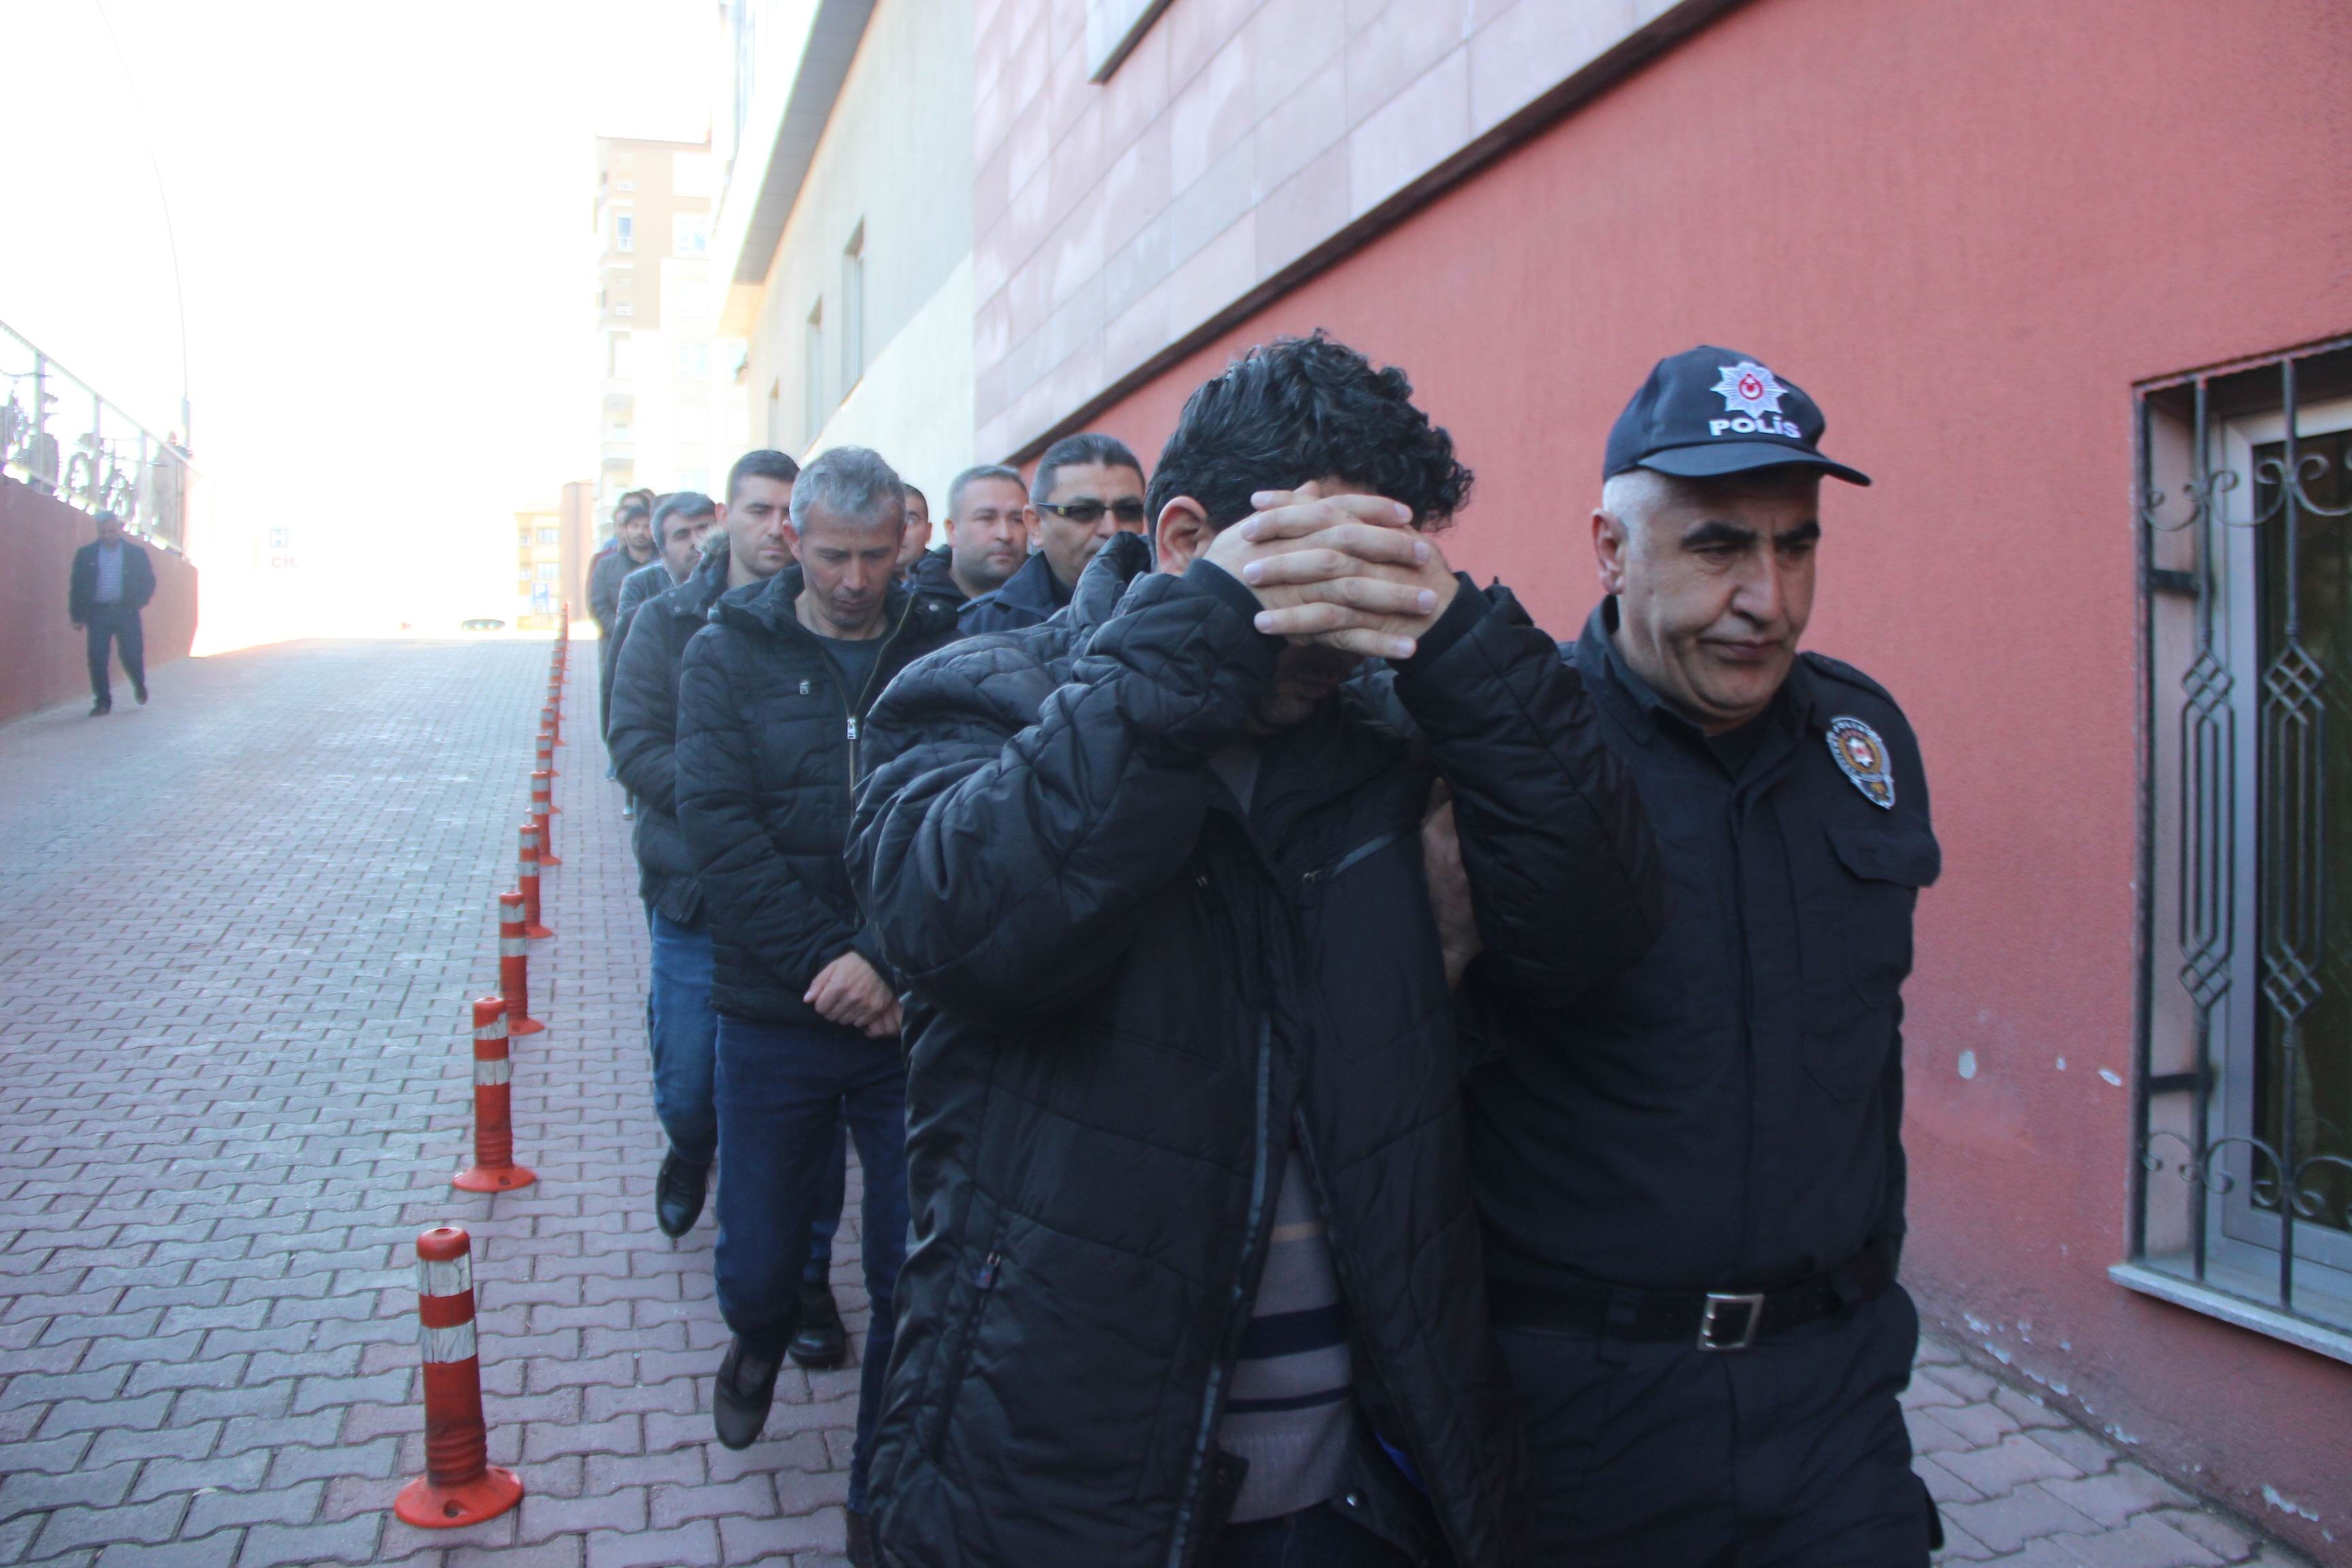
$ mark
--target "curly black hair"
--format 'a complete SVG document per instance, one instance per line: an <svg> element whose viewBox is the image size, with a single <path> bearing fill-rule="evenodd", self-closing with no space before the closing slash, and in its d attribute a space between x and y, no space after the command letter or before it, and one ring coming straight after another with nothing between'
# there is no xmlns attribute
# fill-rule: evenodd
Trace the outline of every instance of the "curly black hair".
<svg viewBox="0 0 2352 1568"><path fill-rule="evenodd" d="M1253 348L1190 395L1150 481L1146 504L1155 521L1170 500L1182 495L1201 503L1213 528L1222 529L1250 515L1253 491L1293 489L1307 480L1334 477L1410 506L1417 528L1444 528L1467 500L1474 475L1455 458L1452 437L1411 402L1412 384L1400 368L1375 368L1363 355L1318 331L1307 337L1286 337Z"/></svg>

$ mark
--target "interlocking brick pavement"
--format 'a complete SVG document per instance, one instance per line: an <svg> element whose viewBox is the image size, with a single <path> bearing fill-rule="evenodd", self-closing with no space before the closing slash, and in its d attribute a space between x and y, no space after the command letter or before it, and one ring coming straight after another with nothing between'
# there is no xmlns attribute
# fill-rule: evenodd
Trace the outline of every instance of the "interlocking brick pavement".
<svg viewBox="0 0 2352 1568"><path fill-rule="evenodd" d="M494 988L494 895L509 885L547 647L538 643L293 645L173 666L157 678L155 705L93 721L61 708L0 731L0 1070L13 1092L0 1107L0 1563L187 1568L340 1563L583 1568L721 1563L839 1564L856 1372L784 1374L771 1440L735 1455L710 1441L709 1376L726 1338L710 1296L709 1221L679 1245L653 1228L650 1183L663 1143L650 1110L641 1013L646 939L615 790L583 721L593 692L575 676L557 785L559 869L545 883L553 940L533 944L533 1007L551 1030L514 1042L518 1157L541 1178L526 1192L480 1198L448 1188L469 1147L468 999ZM2158 1479L2104 1441L1930 1339L1906 1401L1922 1473L1946 1512L1948 1561L2071 1568L2162 1568L2303 1561ZM473 1231L492 1457L524 1472L521 1508L473 1531L425 1533L389 1520L391 1494L423 1466L412 1248L419 1227L453 1219ZM854 1175L835 1269L845 1313L862 1338Z"/></svg>
<svg viewBox="0 0 2352 1568"><path fill-rule="evenodd" d="M651 1182L664 1143L650 1110L642 1013L646 938L616 791L592 739L593 645L579 647L556 784L558 868L544 879L550 939L532 951L533 1010L551 1028L514 1042L517 1154L541 1179L525 1192L482 1198L448 1187L470 1148L469 998L495 990L495 894L509 887L548 650L544 643L293 645L176 665L157 676L153 705L94 721L66 707L0 731L0 1070L12 1092L0 1109L0 1563L72 1564L564 1564L839 1563L856 1372L783 1375L772 1440L735 1455L710 1440L709 1379L726 1339L710 1293L710 1220L676 1245L653 1227ZM526 1476L521 1509L469 1531L421 1532L389 1519L391 1495L423 1466L413 1247L419 1228L446 1221L473 1232L491 1456ZM844 1315L863 1339L854 1174L838 1251Z"/></svg>

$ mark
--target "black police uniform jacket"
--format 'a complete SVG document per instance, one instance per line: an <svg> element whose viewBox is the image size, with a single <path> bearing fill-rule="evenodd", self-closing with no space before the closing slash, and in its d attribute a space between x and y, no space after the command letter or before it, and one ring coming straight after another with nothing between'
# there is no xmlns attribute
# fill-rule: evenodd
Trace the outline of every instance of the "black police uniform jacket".
<svg viewBox="0 0 2352 1568"><path fill-rule="evenodd" d="M726 538L722 533L688 578L638 606L616 657L611 694L608 742L616 775L638 801L634 841L640 869L640 895L649 908L678 925L691 926L702 917L703 900L677 815L676 759L680 667L686 646L707 624L708 612L726 588L730 566Z"/></svg>
<svg viewBox="0 0 2352 1568"><path fill-rule="evenodd" d="M714 956L712 1006L722 1015L758 1022L821 1024L822 1016L802 998L819 970L854 949L887 975L880 946L862 920L843 861L859 764L859 729L876 697L905 665L956 637L953 614L934 598L894 589L886 599L884 645L862 691L846 691L833 658L798 620L793 607L804 583L797 564L772 579L722 595L686 648L680 671L676 754L677 816L711 920Z"/></svg>
<svg viewBox="0 0 2352 1568"><path fill-rule="evenodd" d="M1604 602L1566 656L1591 694L1608 742L1637 781L1671 885L1667 930L1645 955L1568 1011L1533 1013L1502 998L1487 1013L1505 1048L1470 1079L1473 1160L1496 1277L1532 1287L1612 1285L1658 1290L1765 1290L1836 1272L1875 1242L1898 1250L1905 1226L1900 987L1911 969L1913 906L1940 868L1917 742L1894 699L1859 670L1811 652L1801 655L1769 713L1754 752L1736 773L1624 664L1613 647L1613 602ZM1840 767L1828 731L1839 718L1860 720L1879 736L1892 763L1892 807L1875 805Z"/></svg>
<svg viewBox="0 0 2352 1568"><path fill-rule="evenodd" d="M1505 592L1465 588L1386 693L1361 679L1264 747L1251 823L1234 813L1206 759L1237 741L1281 647L1254 631L1251 593L1216 567L1150 574L1145 542L1122 534L1088 566L1071 608L1037 627L973 638L908 670L875 710L851 861L885 950L910 989L909 1172L916 1241L898 1281L899 1326L871 1470L878 1540L901 1568L1164 1568L1200 1561L1239 1476L1212 1444L1266 1247L1282 1158L1294 1136L1328 1220L1363 1405L1426 1481L1447 1541L1464 1568L1511 1563L1523 1512L1524 1459L1482 1297L1478 1227L1465 1179L1456 1027L1423 870L1420 828L1436 781L1451 784L1490 982L1538 1005L1564 1005L1645 947L1658 922L1654 855L1636 800L1602 745L1579 679Z"/></svg>

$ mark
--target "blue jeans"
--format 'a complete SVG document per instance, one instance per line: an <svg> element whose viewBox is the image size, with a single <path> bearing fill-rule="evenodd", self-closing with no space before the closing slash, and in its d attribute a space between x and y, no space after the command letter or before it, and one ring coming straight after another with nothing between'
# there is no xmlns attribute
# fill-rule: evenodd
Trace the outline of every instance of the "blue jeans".
<svg viewBox="0 0 2352 1568"><path fill-rule="evenodd" d="M712 936L706 924L681 925L648 909L652 952L646 1009L648 1038L653 1060L655 1110L673 1150L685 1161L707 1167L715 1155L718 1130L714 1096L716 1016L709 1005L713 969ZM838 1127L817 1217L809 1231L809 1257L803 1277L811 1284L829 1283L833 1241L838 1228L844 1203L846 1130Z"/></svg>
<svg viewBox="0 0 2352 1568"><path fill-rule="evenodd" d="M709 1006L713 973L713 939L707 924L681 925L648 910L651 946L650 980L646 1006L656 1112L671 1147L683 1161L708 1166L715 1153L719 1134L714 1096L716 1016Z"/></svg>
<svg viewBox="0 0 2352 1568"><path fill-rule="evenodd" d="M719 1308L730 1329L755 1351L780 1358L799 1326L799 1287L808 1262L807 1237L822 1206L840 1124L845 1120L864 1172L863 1268L872 1312L861 1364L859 1411L849 1484L849 1507L863 1511L872 1439L894 1337L896 1279L904 1258L909 1215L905 1144L905 1065L898 1041L869 1039L862 1031L828 1024L768 1024L721 1016L717 1030L717 1075L720 1159L714 1275Z"/></svg>

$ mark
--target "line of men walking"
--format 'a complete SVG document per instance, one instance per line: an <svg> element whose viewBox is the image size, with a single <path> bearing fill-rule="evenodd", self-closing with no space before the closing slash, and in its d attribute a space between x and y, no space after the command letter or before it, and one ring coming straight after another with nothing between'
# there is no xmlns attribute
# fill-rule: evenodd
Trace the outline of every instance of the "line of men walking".
<svg viewBox="0 0 2352 1568"><path fill-rule="evenodd" d="M758 1438L782 1362L846 1354L827 1273L849 1140L864 1172L863 1262L870 1303L848 1502L853 1561L900 1564L1921 1564L1937 1530L1898 1410L1918 1325L1896 1277L1904 1224L1899 1017L1914 901L1938 868L1916 742L1882 688L1799 645L1811 613L1822 477L1869 482L1822 454L1819 407L1751 356L1706 346L1660 362L1609 435L1590 535L1605 598L1576 639L1556 643L1500 584L1480 590L1439 548L1473 480L1402 375L1318 334L1255 348L1193 394L1152 471L1108 436L1069 437L1020 471L982 466L950 485L942 545L928 552L929 502L870 450L747 454L720 500L669 496L646 508L645 564L617 579L608 738L628 790L654 945L647 1022L667 1154L656 1187L661 1228L683 1236L718 1171L717 1290L733 1339L716 1373L714 1425L730 1447Z"/></svg>

